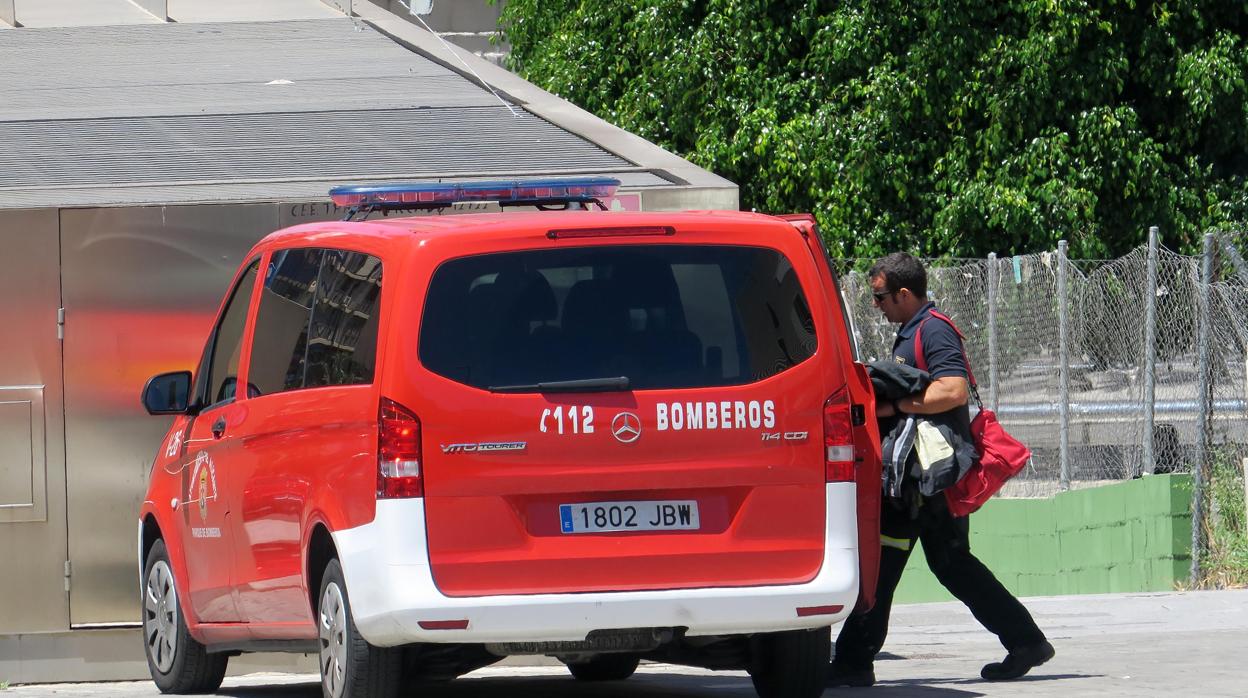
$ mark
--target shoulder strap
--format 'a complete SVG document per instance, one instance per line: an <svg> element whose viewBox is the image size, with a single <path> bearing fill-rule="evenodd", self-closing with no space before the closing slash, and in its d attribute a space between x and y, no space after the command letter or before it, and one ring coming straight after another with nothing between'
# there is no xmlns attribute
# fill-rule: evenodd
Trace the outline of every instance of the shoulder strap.
<svg viewBox="0 0 1248 698"><path fill-rule="evenodd" d="M922 349L921 340L922 326L931 318L924 318L916 329L913 348L915 356L916 367L923 371L927 371L927 364L924 353Z"/></svg>
<svg viewBox="0 0 1248 698"><path fill-rule="evenodd" d="M922 347L921 340L922 327L928 320L935 318L947 323L955 332L962 341L962 351L970 385L974 392L978 387L965 349L965 337L949 317L934 309L929 312L929 317L922 320L916 329L914 345L916 360L916 366L921 370L927 371L927 364Z"/></svg>

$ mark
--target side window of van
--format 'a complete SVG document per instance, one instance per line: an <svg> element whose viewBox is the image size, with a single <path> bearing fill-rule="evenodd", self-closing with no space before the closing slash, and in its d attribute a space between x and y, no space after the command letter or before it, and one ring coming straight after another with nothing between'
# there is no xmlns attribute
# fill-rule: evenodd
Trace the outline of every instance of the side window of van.
<svg viewBox="0 0 1248 698"><path fill-rule="evenodd" d="M261 395L275 393L304 387L308 345L308 331L324 250L303 248L275 252L271 255L262 290L252 349L249 381Z"/></svg>
<svg viewBox="0 0 1248 698"><path fill-rule="evenodd" d="M382 267L380 259L366 254L328 249L324 257L319 283L316 290L307 355L306 386L346 385L371 383L374 375L382 276Z"/></svg>
<svg viewBox="0 0 1248 698"><path fill-rule="evenodd" d="M206 392L196 392L205 404L215 404L234 398L241 355L242 339L247 315L253 293L259 260L255 260L241 276L223 313L214 335L210 356L206 357Z"/></svg>
<svg viewBox="0 0 1248 698"><path fill-rule="evenodd" d="M249 380L261 395L310 387L372 383L374 371L381 278L381 260L367 254L337 250L303 248L276 252L272 255L264 283L254 338Z"/></svg>

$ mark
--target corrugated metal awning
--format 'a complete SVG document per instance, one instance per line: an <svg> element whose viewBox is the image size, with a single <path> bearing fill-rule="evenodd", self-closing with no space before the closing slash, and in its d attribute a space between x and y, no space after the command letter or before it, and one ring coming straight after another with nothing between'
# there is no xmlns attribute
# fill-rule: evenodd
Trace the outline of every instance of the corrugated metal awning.
<svg viewBox="0 0 1248 698"><path fill-rule="evenodd" d="M276 22L136 25L34 29L7 32L0 46L0 121L18 120L334 110L338 109L474 106L500 106L499 101L485 89L444 66L404 48L358 20L334 19Z"/></svg>
<svg viewBox="0 0 1248 698"><path fill-rule="evenodd" d="M227 182L206 184L94 186L64 188L55 190L56 207L86 207L230 202L328 200L328 190L334 186L363 183L385 184L415 181L435 181L440 178L424 178L414 177L369 179L354 175L345 178L253 183ZM53 189L0 189L0 208L26 209L48 207ZM612 172L577 173L580 174L607 175L620 179L624 188L633 190L673 186L669 180L651 172ZM546 175L550 173L543 169L539 172L515 172L508 176Z"/></svg>
<svg viewBox="0 0 1248 698"><path fill-rule="evenodd" d="M579 171L630 168L629 162L525 112L489 107L123 118L106 119L0 122L0 142L10 144L0 156L0 187L59 187L77 185L277 180L310 178L429 176L444 174L485 174L543 170Z"/></svg>
<svg viewBox="0 0 1248 698"><path fill-rule="evenodd" d="M310 184L359 180L587 173L627 174L635 186L669 186L673 181L495 96L472 80L398 44L358 20L341 18L278 22L139 25L12 30L0 41L0 208L296 198L308 195Z"/></svg>

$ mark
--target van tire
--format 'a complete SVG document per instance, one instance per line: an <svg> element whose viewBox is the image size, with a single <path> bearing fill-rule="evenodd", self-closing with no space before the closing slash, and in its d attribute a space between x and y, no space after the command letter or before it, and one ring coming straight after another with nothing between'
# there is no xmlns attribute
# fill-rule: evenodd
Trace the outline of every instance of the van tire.
<svg viewBox="0 0 1248 698"><path fill-rule="evenodd" d="M157 539L149 551L144 568L141 609L145 654L152 679L162 693L183 694L202 694L213 693L220 687L226 671L229 655L222 653L208 653L204 645L195 640L189 633L174 580L167 550L163 540Z"/></svg>
<svg viewBox="0 0 1248 698"><path fill-rule="evenodd" d="M341 564L336 558L327 563L322 579L317 608L318 645L323 697L328 698L394 698L399 692L401 673L402 648L382 648L371 645L361 636L355 626Z"/></svg>
<svg viewBox="0 0 1248 698"><path fill-rule="evenodd" d="M817 698L825 691L831 648L831 635L828 627L811 630L798 630L761 634L754 637L754 654L749 671L759 698Z"/></svg>
<svg viewBox="0 0 1248 698"><path fill-rule="evenodd" d="M608 653L595 656L587 661L566 664L570 672L579 681L615 681L627 679L636 671L640 661L640 657L634 654Z"/></svg>

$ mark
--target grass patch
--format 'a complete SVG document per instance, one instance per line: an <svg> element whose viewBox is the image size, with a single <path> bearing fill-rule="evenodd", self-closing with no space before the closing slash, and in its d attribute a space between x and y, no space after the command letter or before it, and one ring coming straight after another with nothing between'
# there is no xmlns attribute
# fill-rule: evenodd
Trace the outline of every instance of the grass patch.
<svg viewBox="0 0 1248 698"><path fill-rule="evenodd" d="M1208 511L1205 523L1207 547L1202 563L1203 580L1201 586L1205 588L1235 588L1248 587L1248 529L1245 508L1244 474L1240 454L1232 453L1218 454L1211 460L1207 493Z"/></svg>

